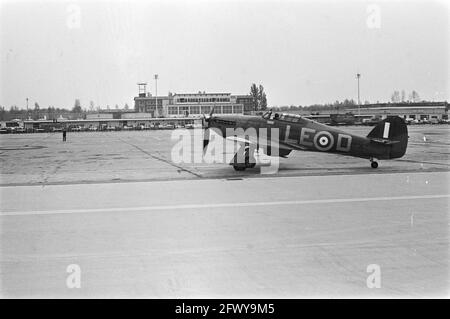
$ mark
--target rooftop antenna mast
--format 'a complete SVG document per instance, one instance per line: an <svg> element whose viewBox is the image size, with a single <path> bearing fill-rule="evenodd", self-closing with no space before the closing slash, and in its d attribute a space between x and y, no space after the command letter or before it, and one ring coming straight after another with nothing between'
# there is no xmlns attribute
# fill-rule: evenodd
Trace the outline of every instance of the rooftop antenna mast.
<svg viewBox="0 0 450 319"><path fill-rule="evenodd" d="M358 97L358 115L360 115L360 103L361 105L360 100L360 80L361 74L359 73L356 74L357 81Z"/></svg>
<svg viewBox="0 0 450 319"><path fill-rule="evenodd" d="M158 99L157 88L158 74L156 74L154 75L155 83L155 111L159 114L157 115L161 115L159 111L158 104Z"/></svg>

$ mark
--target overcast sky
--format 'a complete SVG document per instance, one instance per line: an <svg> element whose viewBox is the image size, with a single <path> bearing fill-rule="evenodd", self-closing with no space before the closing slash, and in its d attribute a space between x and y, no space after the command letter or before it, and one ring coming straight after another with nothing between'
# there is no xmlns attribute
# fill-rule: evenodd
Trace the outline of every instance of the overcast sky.
<svg viewBox="0 0 450 319"><path fill-rule="evenodd" d="M449 43L448 6L445 1L391 1L387 2L335 1L194 1L80 1L61 2L51 1L1 1L0 36L1 60L0 105L26 107L25 99L29 96L31 107L36 100L42 108L50 106L72 108L76 97L80 99L84 108L92 101L102 107L128 104L133 107L133 98L137 93L137 82L148 81L150 91L154 94L153 74L159 73L158 95L167 95L168 91L177 93L212 92L248 93L252 82L265 86L269 106L282 105L307 105L351 98L357 99L356 73L361 72L361 101L388 101L393 90L418 91L422 99L441 101L449 98Z"/></svg>

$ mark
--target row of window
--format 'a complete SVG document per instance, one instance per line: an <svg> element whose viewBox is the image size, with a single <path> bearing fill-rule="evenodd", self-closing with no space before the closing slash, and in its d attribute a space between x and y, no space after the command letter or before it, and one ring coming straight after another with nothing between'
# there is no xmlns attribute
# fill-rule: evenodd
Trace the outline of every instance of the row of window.
<svg viewBox="0 0 450 319"><path fill-rule="evenodd" d="M242 98L238 97L240 98L236 98L237 103L253 103L253 101L254 103L253 98Z"/></svg>
<svg viewBox="0 0 450 319"><path fill-rule="evenodd" d="M183 115L187 112L190 114L208 114L211 110L211 106L169 106L168 109L168 115ZM236 106L228 105L221 106L214 106L214 113L221 114L234 114L232 113L242 114L243 110L242 105L234 105Z"/></svg>
<svg viewBox="0 0 450 319"><path fill-rule="evenodd" d="M215 103L220 102L224 102L228 103L231 101L230 98L178 98L180 99L176 99L176 103L209 103L213 102ZM144 100L138 101L138 105L141 107L148 107L155 108L156 104L156 99L151 99L149 100ZM243 99L239 99L238 98L237 103L252 103L254 102L250 99L251 100ZM158 99L158 106L163 106L163 99ZM250 106L253 107L253 105Z"/></svg>
<svg viewBox="0 0 450 319"><path fill-rule="evenodd" d="M176 101L176 103L198 103L217 102L230 102L230 98L177 98Z"/></svg>
<svg viewBox="0 0 450 319"><path fill-rule="evenodd" d="M141 106L154 107L156 106L156 101L154 100L148 100L144 101L139 101L139 105ZM162 106L163 105L162 100L158 100L158 106Z"/></svg>

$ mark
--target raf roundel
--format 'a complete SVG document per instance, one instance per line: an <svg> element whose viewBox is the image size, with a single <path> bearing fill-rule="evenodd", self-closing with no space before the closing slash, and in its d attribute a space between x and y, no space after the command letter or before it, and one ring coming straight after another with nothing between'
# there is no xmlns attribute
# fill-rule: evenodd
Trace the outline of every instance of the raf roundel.
<svg viewBox="0 0 450 319"><path fill-rule="evenodd" d="M331 133L326 131L321 131L316 134L314 138L314 144L317 149L321 151L327 151L331 149L334 143L334 139Z"/></svg>
<svg viewBox="0 0 450 319"><path fill-rule="evenodd" d="M325 146L328 145L329 141L329 139L325 136L321 136L319 139L319 143L321 146Z"/></svg>

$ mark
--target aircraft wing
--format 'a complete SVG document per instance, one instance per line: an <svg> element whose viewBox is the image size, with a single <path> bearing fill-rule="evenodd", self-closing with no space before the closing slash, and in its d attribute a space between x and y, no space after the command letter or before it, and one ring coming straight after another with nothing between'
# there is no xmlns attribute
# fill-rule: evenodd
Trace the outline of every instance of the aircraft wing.
<svg viewBox="0 0 450 319"><path fill-rule="evenodd" d="M259 141L260 145L271 145L271 147L277 148L281 150L291 151L292 150L296 150L300 151L305 150L307 149L299 145L287 143L282 141L270 141L263 139L260 138ZM229 136L225 139L238 143L242 144L257 145L254 141L240 137L236 136Z"/></svg>

